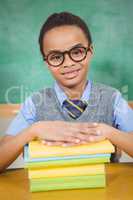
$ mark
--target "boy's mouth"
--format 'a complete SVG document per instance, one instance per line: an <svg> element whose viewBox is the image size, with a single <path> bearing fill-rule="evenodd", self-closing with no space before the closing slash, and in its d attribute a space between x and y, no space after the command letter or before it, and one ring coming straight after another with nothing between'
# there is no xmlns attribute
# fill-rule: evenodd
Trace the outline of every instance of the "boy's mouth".
<svg viewBox="0 0 133 200"><path fill-rule="evenodd" d="M79 72L81 69L73 69L75 70L70 70L62 73L62 74L65 78L69 79L76 78L74 77L78 76Z"/></svg>

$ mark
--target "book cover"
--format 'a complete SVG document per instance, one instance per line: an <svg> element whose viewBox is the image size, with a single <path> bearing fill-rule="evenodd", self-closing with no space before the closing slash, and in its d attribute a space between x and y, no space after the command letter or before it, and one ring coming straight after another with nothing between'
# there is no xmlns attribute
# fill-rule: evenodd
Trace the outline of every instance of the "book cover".
<svg viewBox="0 0 133 200"><path fill-rule="evenodd" d="M69 147L55 146L48 146L41 143L43 142L39 141L33 141L29 143L29 157L32 158L43 158L47 157L62 156L78 155L85 154L90 154L111 153L115 151L114 147L111 143L111 142L107 140L103 140L105 141L102 141L94 143L89 143L85 145L73 146Z"/></svg>

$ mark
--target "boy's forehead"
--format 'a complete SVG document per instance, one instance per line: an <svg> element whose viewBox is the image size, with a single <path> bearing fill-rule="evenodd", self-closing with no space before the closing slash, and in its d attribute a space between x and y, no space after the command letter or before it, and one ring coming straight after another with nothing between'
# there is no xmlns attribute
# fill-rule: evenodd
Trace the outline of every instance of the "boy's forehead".
<svg viewBox="0 0 133 200"><path fill-rule="evenodd" d="M60 50L69 49L70 47L80 43L86 46L88 42L88 41L84 33L79 27L70 25L68 27L68 25L66 26L62 26L54 28L47 32L44 37L43 42L43 48L45 52L46 53L52 50Z"/></svg>

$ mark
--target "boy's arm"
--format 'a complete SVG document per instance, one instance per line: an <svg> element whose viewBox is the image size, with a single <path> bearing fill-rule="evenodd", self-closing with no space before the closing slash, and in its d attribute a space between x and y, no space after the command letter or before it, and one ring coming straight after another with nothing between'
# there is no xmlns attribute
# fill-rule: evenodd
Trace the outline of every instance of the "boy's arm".
<svg viewBox="0 0 133 200"><path fill-rule="evenodd" d="M89 123L91 124L85 123L72 123L61 121L41 121L35 123L21 132L19 133L15 136L5 136L0 142L0 171L2 171L10 164L15 160L18 155L22 152L24 145L34 139L44 140L63 141L75 143L79 143L81 141L89 141L89 137L87 133L88 133L89 129L92 128L96 127L96 123Z"/></svg>
<svg viewBox="0 0 133 200"><path fill-rule="evenodd" d="M91 142L95 142L100 141L105 139L109 139L111 142L112 143L120 149L124 151L128 154L133 157L133 132L128 132L128 133L115 128L106 124L100 123L99 123L97 127L93 128L93 131L92 130L91 128L89 132L87 132L91 135L89 135L89 141ZM97 133L100 135L96 135L95 133ZM94 134L94 135L91 134L93 132Z"/></svg>
<svg viewBox="0 0 133 200"><path fill-rule="evenodd" d="M15 118L13 120L7 130L5 135L0 141L0 171L1 171L12 163L22 151L23 150L23 146L31 140L32 140L32 137L30 133L29 135L29 127L34 123L35 115L35 110L34 106L30 97L26 99L26 100L21 106L21 108L19 112Z"/></svg>
<svg viewBox="0 0 133 200"><path fill-rule="evenodd" d="M0 172L1 172L13 162L22 151L25 144L27 143L33 139L34 139L34 136L30 133L29 129L30 128L26 129L22 132L19 134L15 136L13 136L7 135L3 137L0 141Z"/></svg>
<svg viewBox="0 0 133 200"><path fill-rule="evenodd" d="M119 148L126 152L127 153L131 156L133 156L133 149L132 145L133 141L133 112L132 108L130 108L127 101L123 98L121 93L119 91L116 96L115 102L114 105L114 127L118 128L113 131L115 132L112 132L108 135L107 133L107 137L109 137L110 141L114 144ZM119 129L118 131L116 130Z"/></svg>
<svg viewBox="0 0 133 200"><path fill-rule="evenodd" d="M125 152L132 157L133 157L133 132L127 133L121 132L123 131L116 130L116 131L111 133L107 135L107 138L115 145Z"/></svg>

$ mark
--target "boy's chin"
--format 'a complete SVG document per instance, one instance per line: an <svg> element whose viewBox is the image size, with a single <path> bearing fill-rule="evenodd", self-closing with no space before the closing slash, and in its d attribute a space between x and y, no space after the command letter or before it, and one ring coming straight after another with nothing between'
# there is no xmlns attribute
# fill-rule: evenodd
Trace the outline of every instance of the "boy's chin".
<svg viewBox="0 0 133 200"><path fill-rule="evenodd" d="M69 88L74 88L78 86L81 82L80 80L74 79L68 79L70 80L66 80L60 83L62 86Z"/></svg>

